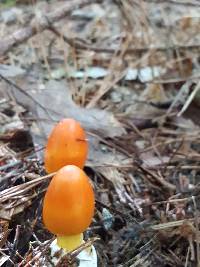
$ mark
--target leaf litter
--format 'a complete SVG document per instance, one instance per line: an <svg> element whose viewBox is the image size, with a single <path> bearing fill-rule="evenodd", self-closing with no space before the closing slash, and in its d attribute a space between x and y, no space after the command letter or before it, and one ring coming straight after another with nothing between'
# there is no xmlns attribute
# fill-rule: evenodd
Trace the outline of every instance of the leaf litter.
<svg viewBox="0 0 200 267"><path fill-rule="evenodd" d="M42 200L52 174L46 175L43 165L42 153L48 135L54 124L64 117L72 117L78 120L86 130L90 146L90 151L85 170L92 180L96 194L96 210L94 220L85 235L89 242L94 242L98 255L99 266L200 266L199 245L199 214L200 142L198 89L199 55L199 1L169 1L165 4L158 1L127 1L99 1L102 3L90 3L50 26L49 29L32 37L27 41L19 44L1 59L0 72L0 189L0 245L1 251L0 266L50 266L48 249L53 236L44 228L41 216ZM11 23L5 26L5 21L0 20L2 38L24 25L34 17L35 10L41 9L41 14L52 11L55 7L62 8L63 1L52 1L48 4L39 2L36 6L17 4L20 11L24 16L28 10L29 16L15 24Z"/></svg>

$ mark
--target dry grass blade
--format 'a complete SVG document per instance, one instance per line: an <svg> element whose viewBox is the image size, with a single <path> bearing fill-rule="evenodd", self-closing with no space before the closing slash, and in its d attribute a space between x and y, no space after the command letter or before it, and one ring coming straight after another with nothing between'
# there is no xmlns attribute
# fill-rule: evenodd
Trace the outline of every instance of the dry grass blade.
<svg viewBox="0 0 200 267"><path fill-rule="evenodd" d="M116 66L119 68L120 68L119 64L121 65L123 61L123 58L128 48L130 43L130 40L129 35L125 40L125 41L122 40L121 48L116 50L116 52L114 56L112 58L109 69L110 73L104 80L104 82L102 85L95 94L91 101L87 104L87 108L91 108L94 107L101 97L105 94L118 82L125 76L125 72L119 69L118 68L116 71Z"/></svg>
<svg viewBox="0 0 200 267"><path fill-rule="evenodd" d="M171 228L180 226L188 222L194 222L195 219L193 218L191 219L182 220L171 222L163 223L156 225L152 225L150 228L150 229L155 230L161 230Z"/></svg>
<svg viewBox="0 0 200 267"><path fill-rule="evenodd" d="M200 87L200 82L198 82L195 87L193 91L192 91L184 105L181 110L178 114L178 116L181 116L186 110L191 103L198 91L199 91Z"/></svg>
<svg viewBox="0 0 200 267"><path fill-rule="evenodd" d="M169 190L175 191L176 190L176 186L174 186L174 185L170 183L165 180L164 179L164 178L159 176L159 175L156 174L151 171L144 168L138 164L137 164L139 169L140 169L145 173L154 178L156 181Z"/></svg>
<svg viewBox="0 0 200 267"><path fill-rule="evenodd" d="M2 203L7 200L14 197L25 193L45 180L46 180L52 177L55 173L51 173L53 174L49 174L42 177L39 177L31 181L23 183L23 184L11 187L11 188L3 190L4 191L0 192L0 202Z"/></svg>

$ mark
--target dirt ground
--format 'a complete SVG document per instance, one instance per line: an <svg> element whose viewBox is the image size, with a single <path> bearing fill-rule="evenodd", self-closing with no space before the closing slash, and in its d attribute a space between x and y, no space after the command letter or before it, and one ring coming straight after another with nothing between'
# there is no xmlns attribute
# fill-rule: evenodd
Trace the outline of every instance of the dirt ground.
<svg viewBox="0 0 200 267"><path fill-rule="evenodd" d="M45 229L41 216L43 198L52 175L47 175L44 168L43 153L50 131L59 119L71 117L79 121L86 131L90 148L88 158L84 169L90 178L94 187L96 200L95 213L92 223L84 234L86 243L91 241L95 246L98 256L98 266L137 267L200 267L200 221L199 217L200 175L200 57L200 0L118 0L24 1L0 1L0 205L0 266L11 267L50 266L49 246L54 236ZM69 262L58 266L77 266L73 255L69 254Z"/></svg>

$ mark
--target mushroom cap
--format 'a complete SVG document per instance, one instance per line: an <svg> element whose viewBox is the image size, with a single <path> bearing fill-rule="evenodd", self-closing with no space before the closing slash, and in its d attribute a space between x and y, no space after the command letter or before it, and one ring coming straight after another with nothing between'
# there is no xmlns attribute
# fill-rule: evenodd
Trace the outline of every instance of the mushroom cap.
<svg viewBox="0 0 200 267"><path fill-rule="evenodd" d="M62 167L66 165L75 165L83 169L87 156L88 152L88 143L86 139L86 135L85 132L79 123L73 119L69 118L61 120L58 124L56 124L49 136L48 139L44 155L44 162L46 171L49 173L57 171Z"/></svg>
<svg viewBox="0 0 200 267"><path fill-rule="evenodd" d="M44 198L43 207L43 220L45 225L48 230L54 234L59 235L75 235L81 233L87 229L91 222L94 214L95 201L94 192L91 184L89 179L83 170L73 165L69 165L60 169L51 180Z"/></svg>

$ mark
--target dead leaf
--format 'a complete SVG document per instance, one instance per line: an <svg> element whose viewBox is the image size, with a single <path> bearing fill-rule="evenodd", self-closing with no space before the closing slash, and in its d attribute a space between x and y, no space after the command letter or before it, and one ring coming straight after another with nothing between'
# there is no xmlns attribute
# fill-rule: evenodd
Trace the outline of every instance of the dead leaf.
<svg viewBox="0 0 200 267"><path fill-rule="evenodd" d="M72 98L69 88L65 82L61 82L51 80L45 85L45 89L32 90L28 91L32 99L29 98L29 102L27 102L27 96L17 90L14 91L14 94L18 103L28 108L38 118L37 123L39 127L45 138L47 137L55 122L65 117L71 117L79 121L82 125L87 131L95 131L102 132L106 136L110 137L119 136L126 132L125 131L121 124L117 120L113 115L113 114L104 110L96 109L97 108L87 109L79 106L75 104Z"/></svg>
<svg viewBox="0 0 200 267"><path fill-rule="evenodd" d="M111 112L95 108L87 109L76 105L73 100L69 89L67 85L64 81L56 81L52 80L46 83L44 89L34 89L26 91L30 96L30 98L21 91L15 89L13 92L17 102L31 111L34 117L36 118L34 123L32 123L31 132L33 138L34 144L44 146L49 134L56 122L65 117L71 117L79 121L86 131L96 133L96 137L88 134L88 136L90 147L88 161L92 165L116 162L114 159L113 155L105 155L99 145L98 135L108 137L120 136L125 133L125 130ZM42 152L39 152L38 156L42 158Z"/></svg>
<svg viewBox="0 0 200 267"><path fill-rule="evenodd" d="M98 171L107 179L112 182L113 185L119 198L122 203L126 203L125 189L124 187L125 181L123 176L116 168L110 167L99 167L95 169L98 173Z"/></svg>
<svg viewBox="0 0 200 267"><path fill-rule="evenodd" d="M31 200L27 200L27 201L13 208L9 209L6 208L2 206L0 210L0 218L3 219L8 220L8 221L12 219L13 216L18 214L22 212L29 206L32 204Z"/></svg>

